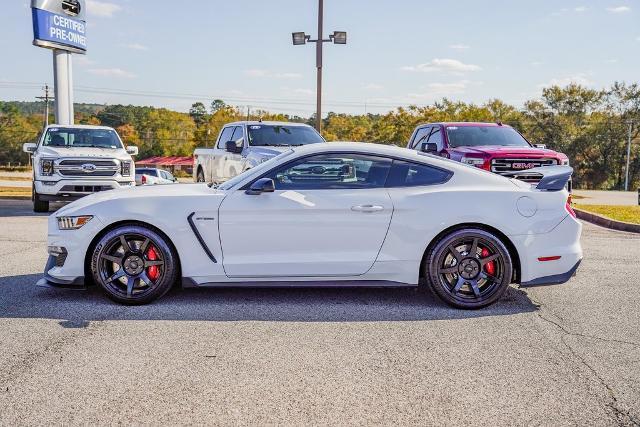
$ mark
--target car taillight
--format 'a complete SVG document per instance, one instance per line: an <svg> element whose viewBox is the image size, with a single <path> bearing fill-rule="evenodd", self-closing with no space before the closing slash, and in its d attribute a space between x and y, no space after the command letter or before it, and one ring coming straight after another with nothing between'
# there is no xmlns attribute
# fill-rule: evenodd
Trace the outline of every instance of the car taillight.
<svg viewBox="0 0 640 427"><path fill-rule="evenodd" d="M147 180L145 175L142 175L141 179L141 183L143 184L147 184L146 183Z"/></svg>
<svg viewBox="0 0 640 427"><path fill-rule="evenodd" d="M572 217L577 218L577 216L571 205L571 195L569 195L566 202L565 207L566 210Z"/></svg>

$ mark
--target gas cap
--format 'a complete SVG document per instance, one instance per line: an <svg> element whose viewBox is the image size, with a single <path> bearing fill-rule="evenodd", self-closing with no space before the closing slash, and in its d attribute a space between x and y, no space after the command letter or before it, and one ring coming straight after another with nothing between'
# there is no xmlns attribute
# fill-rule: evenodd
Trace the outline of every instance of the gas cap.
<svg viewBox="0 0 640 427"><path fill-rule="evenodd" d="M535 200L528 196L524 196L519 198L517 202L517 209L520 214L525 217L531 217L535 215L537 211L537 204Z"/></svg>

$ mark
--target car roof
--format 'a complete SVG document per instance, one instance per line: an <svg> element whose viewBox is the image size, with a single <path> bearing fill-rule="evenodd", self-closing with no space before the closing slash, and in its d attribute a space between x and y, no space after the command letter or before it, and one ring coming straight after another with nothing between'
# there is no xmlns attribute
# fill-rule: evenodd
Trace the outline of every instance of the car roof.
<svg viewBox="0 0 640 427"><path fill-rule="evenodd" d="M47 130L53 128L61 128L80 129L84 129L105 130L115 130L111 127L106 126L86 125L68 125L50 124L47 128Z"/></svg>
<svg viewBox="0 0 640 427"><path fill-rule="evenodd" d="M438 122L434 123L427 123L420 125L420 127L424 126L433 125L441 125L447 127L453 127L451 126L459 127L506 127L510 128L512 126L505 124L493 122Z"/></svg>
<svg viewBox="0 0 640 427"><path fill-rule="evenodd" d="M242 125L271 125L284 126L284 125L288 126L307 127L312 127L304 123L291 122L279 121L237 121L235 122L228 123L224 126L237 125L235 126Z"/></svg>

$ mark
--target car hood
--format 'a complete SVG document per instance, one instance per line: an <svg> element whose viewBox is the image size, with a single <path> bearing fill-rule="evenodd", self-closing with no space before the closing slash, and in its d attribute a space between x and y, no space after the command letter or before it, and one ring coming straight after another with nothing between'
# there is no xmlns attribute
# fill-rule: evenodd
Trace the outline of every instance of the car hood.
<svg viewBox="0 0 640 427"><path fill-rule="evenodd" d="M71 215L76 213L89 214L93 214L93 207L107 201L112 202L121 202L128 203L142 199L148 201L174 197L186 198L190 196L198 197L216 195L224 196L226 193L221 190L210 188L207 184L201 183L195 183L193 184L159 185L141 186L111 190L92 194L75 201L70 204L63 207L55 213L56 216L65 215Z"/></svg>
<svg viewBox="0 0 640 427"><path fill-rule="evenodd" d="M558 153L554 150L531 147L495 146L484 146L474 147L465 146L453 148L456 152L463 154L481 154L485 156L498 157L522 156L527 157L557 157Z"/></svg>
<svg viewBox="0 0 640 427"><path fill-rule="evenodd" d="M290 150L296 147L288 146L251 146L251 150L252 154L263 157L274 157L282 153Z"/></svg>
<svg viewBox="0 0 640 427"><path fill-rule="evenodd" d="M110 158L129 159L130 157L125 150L121 148L117 149L106 148L78 147L71 148L67 147L60 147L42 146L37 149L37 154L49 157L70 157L93 158Z"/></svg>

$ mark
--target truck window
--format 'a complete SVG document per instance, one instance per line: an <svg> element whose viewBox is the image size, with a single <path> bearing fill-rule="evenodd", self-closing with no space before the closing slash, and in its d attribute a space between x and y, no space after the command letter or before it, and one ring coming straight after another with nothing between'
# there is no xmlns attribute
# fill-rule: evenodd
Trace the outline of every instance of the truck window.
<svg viewBox="0 0 640 427"><path fill-rule="evenodd" d="M318 132L313 128L306 126L270 125L264 124L248 125L248 137L249 145L254 146L295 146L325 142Z"/></svg>
<svg viewBox="0 0 640 427"><path fill-rule="evenodd" d="M93 129L71 128L57 127L48 129L43 142L43 146L60 147L91 147L113 149L119 149L123 147L115 131L108 129Z"/></svg>
<svg viewBox="0 0 640 427"><path fill-rule="evenodd" d="M426 140L428 136L431 129L433 129L429 126L425 126L427 127L420 128L416 133L414 138L411 142L410 148L418 148L421 143L427 142Z"/></svg>
<svg viewBox="0 0 640 427"><path fill-rule="evenodd" d="M232 140L239 146L243 144L243 142L244 134L243 127L238 125L235 129L235 130L231 139Z"/></svg>
<svg viewBox="0 0 640 427"><path fill-rule="evenodd" d="M446 128L450 147L471 146L516 146L527 147L531 145L516 131L512 128L504 126L449 126Z"/></svg>
<svg viewBox="0 0 640 427"><path fill-rule="evenodd" d="M443 146L443 141L442 134L441 130L439 126L435 126L432 132L429 136L427 142L432 143L437 143L439 149Z"/></svg>
<svg viewBox="0 0 640 427"><path fill-rule="evenodd" d="M221 133L218 141L217 148L222 149L226 149L226 142L232 140L232 136L235 128L234 126L228 126L230 127L225 127Z"/></svg>

